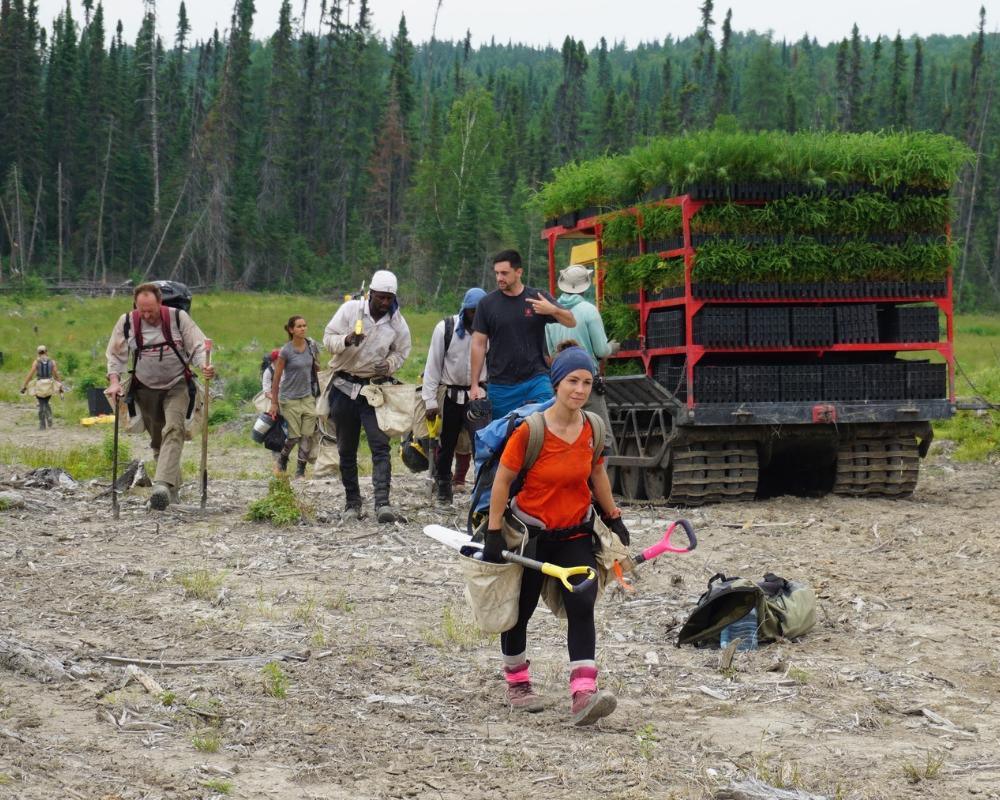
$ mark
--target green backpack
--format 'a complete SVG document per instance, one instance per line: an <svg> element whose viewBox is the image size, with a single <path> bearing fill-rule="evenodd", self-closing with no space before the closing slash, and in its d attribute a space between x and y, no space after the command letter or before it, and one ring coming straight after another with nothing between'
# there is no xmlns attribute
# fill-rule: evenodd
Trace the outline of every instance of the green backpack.
<svg viewBox="0 0 1000 800"><path fill-rule="evenodd" d="M708 588L678 634L676 645L689 644L700 645L718 643L720 631L726 626L745 616L756 607L758 622L758 642L768 642L779 638L792 639L803 635L815 626L816 599L813 590L805 584L790 581L770 573L765 574L763 580L757 582L741 577L727 578L723 573L717 573L708 581Z"/></svg>

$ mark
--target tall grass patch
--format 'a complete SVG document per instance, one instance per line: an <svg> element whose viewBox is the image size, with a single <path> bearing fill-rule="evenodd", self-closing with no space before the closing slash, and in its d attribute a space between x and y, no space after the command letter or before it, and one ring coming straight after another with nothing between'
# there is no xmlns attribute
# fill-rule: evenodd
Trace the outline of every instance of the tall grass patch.
<svg viewBox="0 0 1000 800"><path fill-rule="evenodd" d="M77 480L87 480L95 478L110 479L114 448L113 431L105 431L103 440L98 443L65 449L32 447L13 445L0 445L0 462L14 464L33 469L47 467L60 468ZM119 441L119 465L126 463L131 457L131 449L127 440L123 436Z"/></svg>

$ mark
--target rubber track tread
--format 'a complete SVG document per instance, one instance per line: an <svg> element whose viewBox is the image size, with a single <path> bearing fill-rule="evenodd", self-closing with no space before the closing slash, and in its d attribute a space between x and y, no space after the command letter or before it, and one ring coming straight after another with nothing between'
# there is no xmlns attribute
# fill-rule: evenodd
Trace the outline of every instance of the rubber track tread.
<svg viewBox="0 0 1000 800"><path fill-rule="evenodd" d="M916 487L919 471L919 456L915 438L911 436L895 436L893 437L867 438L842 443L838 448L836 475L833 492L839 495L862 497L905 497L911 495Z"/></svg>
<svg viewBox="0 0 1000 800"><path fill-rule="evenodd" d="M672 505L694 506L720 502L735 502L753 500L756 495L759 471L757 446L754 442L734 441L730 442L701 442L674 448L672 455L672 484L668 503Z"/></svg>

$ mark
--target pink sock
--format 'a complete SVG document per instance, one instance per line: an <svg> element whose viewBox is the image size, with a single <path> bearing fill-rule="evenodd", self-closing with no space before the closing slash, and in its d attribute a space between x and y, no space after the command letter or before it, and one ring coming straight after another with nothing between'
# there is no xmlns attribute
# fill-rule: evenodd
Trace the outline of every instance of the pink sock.
<svg viewBox="0 0 1000 800"><path fill-rule="evenodd" d="M530 683L529 665L526 663L513 668L504 667L504 673L508 685L526 683Z"/></svg>
<svg viewBox="0 0 1000 800"><path fill-rule="evenodd" d="M598 673L597 669L593 667L580 667L573 670L570 676L570 688L571 694L576 694L577 692L586 691L592 692L596 691L596 680Z"/></svg>

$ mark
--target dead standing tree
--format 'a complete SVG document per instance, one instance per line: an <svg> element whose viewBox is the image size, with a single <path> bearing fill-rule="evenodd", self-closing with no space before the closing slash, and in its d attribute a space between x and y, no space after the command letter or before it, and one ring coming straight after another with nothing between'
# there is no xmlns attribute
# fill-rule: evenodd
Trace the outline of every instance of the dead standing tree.
<svg viewBox="0 0 1000 800"><path fill-rule="evenodd" d="M150 30L149 62L146 66L149 76L149 91L148 106L150 129L151 160L153 184L152 188L153 226L154 231L159 228L160 206L159 150L158 135L157 82L157 67L156 56L157 46L156 23L156 0L143 0L146 16L149 22Z"/></svg>

